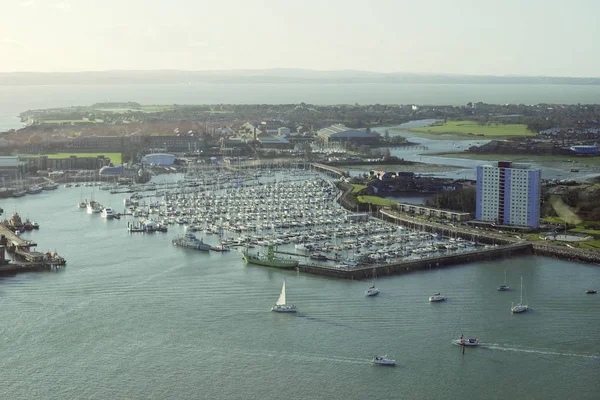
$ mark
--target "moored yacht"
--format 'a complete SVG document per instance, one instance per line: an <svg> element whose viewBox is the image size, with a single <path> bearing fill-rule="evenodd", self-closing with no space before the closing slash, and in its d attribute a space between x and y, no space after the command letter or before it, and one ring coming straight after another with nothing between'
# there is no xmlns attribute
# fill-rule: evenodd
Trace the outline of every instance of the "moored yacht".
<svg viewBox="0 0 600 400"><path fill-rule="evenodd" d="M211 245L204 243L202 239L198 239L193 233L187 233L183 236L178 238L173 239L172 242L175 245L202 251L207 251L211 250Z"/></svg>
<svg viewBox="0 0 600 400"><path fill-rule="evenodd" d="M27 189L27 193L30 194L38 194L42 192L43 188L39 186L35 185Z"/></svg>
<svg viewBox="0 0 600 400"><path fill-rule="evenodd" d="M113 219L114 215L113 209L106 207L103 210L102 208L101 216L102 218L109 219Z"/></svg>

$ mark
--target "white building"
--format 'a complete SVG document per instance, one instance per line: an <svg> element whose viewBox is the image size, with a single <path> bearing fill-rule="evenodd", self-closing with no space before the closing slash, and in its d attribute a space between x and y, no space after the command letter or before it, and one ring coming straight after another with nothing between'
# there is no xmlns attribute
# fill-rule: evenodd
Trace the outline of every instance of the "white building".
<svg viewBox="0 0 600 400"><path fill-rule="evenodd" d="M281 136L286 136L290 135L291 132L289 128L285 127L279 127L278 130L278 135Z"/></svg>
<svg viewBox="0 0 600 400"><path fill-rule="evenodd" d="M508 162L498 162L497 165L486 165L477 167L476 220L492 222L502 225L528 226L535 229L539 226L540 212L540 199L541 171L525 165L515 164Z"/></svg>
<svg viewBox="0 0 600 400"><path fill-rule="evenodd" d="M161 153L152 153L146 155L142 157L142 164L146 165L157 166L171 166L174 164L175 158L174 154Z"/></svg>

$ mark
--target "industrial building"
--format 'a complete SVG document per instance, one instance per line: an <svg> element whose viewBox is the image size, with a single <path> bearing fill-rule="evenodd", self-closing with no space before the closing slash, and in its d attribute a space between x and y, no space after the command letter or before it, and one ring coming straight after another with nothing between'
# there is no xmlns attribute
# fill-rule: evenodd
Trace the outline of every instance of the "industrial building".
<svg viewBox="0 0 600 400"><path fill-rule="evenodd" d="M339 143L344 142L350 142L358 144L365 144L363 145L375 144L379 141L379 137L377 134L355 129L351 129L341 124L336 124L318 131L317 135L324 143L337 142Z"/></svg>
<svg viewBox="0 0 600 400"><path fill-rule="evenodd" d="M572 146L571 145L570 150L578 154L587 155L597 155L599 151L598 143L597 142L593 144L595 145L578 145Z"/></svg>
<svg viewBox="0 0 600 400"><path fill-rule="evenodd" d="M508 162L498 162L497 165L485 165L477 167L476 212L476 220L491 222L502 225L523 226L528 226L535 229L539 226L540 212L540 201L541 171L525 165Z"/></svg>
<svg viewBox="0 0 600 400"><path fill-rule="evenodd" d="M142 157L141 161L143 165L158 166L172 166L175 161L175 157L173 154L161 153L152 153L146 155Z"/></svg>

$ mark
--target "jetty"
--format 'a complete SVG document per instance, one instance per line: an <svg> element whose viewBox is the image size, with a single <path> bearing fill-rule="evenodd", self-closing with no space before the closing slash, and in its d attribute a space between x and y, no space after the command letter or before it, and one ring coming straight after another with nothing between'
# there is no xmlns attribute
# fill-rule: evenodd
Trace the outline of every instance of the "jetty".
<svg viewBox="0 0 600 400"><path fill-rule="evenodd" d="M379 277L387 275L396 275L447 267L460 264L465 264L471 262L498 259L518 255L533 254L533 250L531 244L525 243L517 243L461 253L429 257L386 264L370 264L362 265L349 269L344 269L319 265L300 264L297 268L299 272L307 273L335 278L355 280L372 279L376 276Z"/></svg>
<svg viewBox="0 0 600 400"><path fill-rule="evenodd" d="M66 265L66 260L55 253L44 253L32 250L37 244L30 240L23 239L4 224L0 224L0 274L5 273L9 273L28 272L46 270L54 270L59 269ZM6 259L6 252L13 253L13 260Z"/></svg>

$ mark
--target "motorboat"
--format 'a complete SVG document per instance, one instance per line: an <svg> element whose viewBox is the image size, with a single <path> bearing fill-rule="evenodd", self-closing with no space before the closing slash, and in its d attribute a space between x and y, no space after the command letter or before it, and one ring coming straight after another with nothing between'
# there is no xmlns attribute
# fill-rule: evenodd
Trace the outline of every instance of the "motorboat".
<svg viewBox="0 0 600 400"><path fill-rule="evenodd" d="M589 289L588 291L587 289L585 293L588 294L596 294L597 292L597 290L593 289Z"/></svg>
<svg viewBox="0 0 600 400"><path fill-rule="evenodd" d="M469 338L467 339L462 336L459 339L453 340L453 344L464 346L473 347L477 347L479 344L479 340L476 338Z"/></svg>
<svg viewBox="0 0 600 400"><path fill-rule="evenodd" d="M447 299L447 297L440 294L441 293L437 293L429 297L429 301L432 302L438 302L443 301Z"/></svg>
<svg viewBox="0 0 600 400"><path fill-rule="evenodd" d="M365 293L365 296L374 296L380 293L379 289L374 286L370 286Z"/></svg>
<svg viewBox="0 0 600 400"><path fill-rule="evenodd" d="M107 219L113 219L114 215L114 213L112 209L107 207L105 208L103 208L101 213L101 217Z"/></svg>
<svg viewBox="0 0 600 400"><path fill-rule="evenodd" d="M295 313L297 310L295 305L290 305L286 304L286 283L284 279L279 298L275 304L271 309L271 311L283 313Z"/></svg>
<svg viewBox="0 0 600 400"><path fill-rule="evenodd" d="M396 364L396 360L391 359L387 358L387 355L383 356L374 356L372 360L373 364L389 366L395 366Z"/></svg>
<svg viewBox="0 0 600 400"><path fill-rule="evenodd" d="M27 193L30 194L38 194L42 192L43 190L44 189L40 186L34 185L27 189Z"/></svg>
<svg viewBox="0 0 600 400"><path fill-rule="evenodd" d="M178 238L173 239L172 242L175 245L202 251L210 251L212 247L208 244L203 242L203 240L198 238L192 233L187 233L183 236Z"/></svg>

